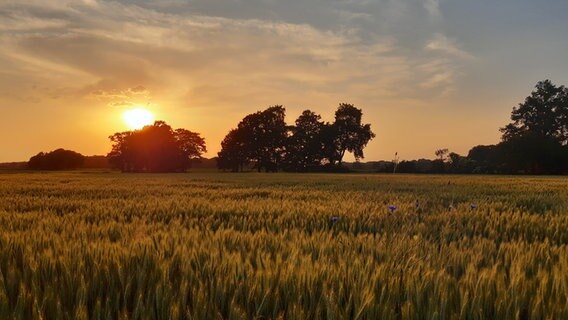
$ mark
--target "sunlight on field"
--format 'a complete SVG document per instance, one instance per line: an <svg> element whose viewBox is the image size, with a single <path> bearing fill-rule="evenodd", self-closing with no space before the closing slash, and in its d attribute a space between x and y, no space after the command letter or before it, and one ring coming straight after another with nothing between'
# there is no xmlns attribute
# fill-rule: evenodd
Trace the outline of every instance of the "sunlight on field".
<svg viewBox="0 0 568 320"><path fill-rule="evenodd" d="M0 318L7 319L331 319L568 319L568 180L564 178L356 175L221 174L135 175L107 173L0 174ZM390 214L388 205L397 206Z"/></svg>

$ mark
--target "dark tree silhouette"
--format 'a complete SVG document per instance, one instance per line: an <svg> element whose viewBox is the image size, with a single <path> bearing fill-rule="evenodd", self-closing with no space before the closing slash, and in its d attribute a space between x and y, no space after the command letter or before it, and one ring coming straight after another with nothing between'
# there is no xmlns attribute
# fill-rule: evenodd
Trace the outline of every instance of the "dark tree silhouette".
<svg viewBox="0 0 568 320"><path fill-rule="evenodd" d="M322 162L326 165L333 167L339 162L342 157L340 150L341 148L338 133L338 128L333 124L325 123L321 130L321 137L324 149L323 152L324 157Z"/></svg>
<svg viewBox="0 0 568 320"><path fill-rule="evenodd" d="M140 130L116 133L108 138L113 142L112 151L107 155L112 166L120 169L124 172L181 172L187 170L191 165L192 161L199 160L204 152L206 152L205 140L198 134L185 129L178 129L174 131L169 125L162 121L157 121L152 125L147 126Z"/></svg>
<svg viewBox="0 0 568 320"><path fill-rule="evenodd" d="M356 160L364 158L363 150L369 141L375 137L375 134L371 131L370 124L361 124L362 116L362 111L351 104L342 103L339 106L335 114L335 121L333 125L335 130L336 138L335 142L337 147L338 156L337 160L340 166L346 151L352 152ZM332 162L337 159L331 159Z"/></svg>
<svg viewBox="0 0 568 320"><path fill-rule="evenodd" d="M28 168L35 170L66 170L79 168L83 165L85 157L78 153L73 151L62 149L61 148L47 153L41 152L34 156L29 159L28 164Z"/></svg>
<svg viewBox="0 0 568 320"><path fill-rule="evenodd" d="M357 160L363 158L363 149L374 136L369 124L361 125L362 111L349 104L341 104L336 112L335 122L332 124L321 122L321 116L309 110L305 110L298 118L294 126L287 126L285 122L285 109L281 106L274 106L247 116L238 124L237 128L230 131L221 144L222 149L218 154L218 165L220 169L236 171L242 170L245 165L251 164L258 170L275 171L279 168L290 171L341 171L341 161L346 151L353 152Z"/></svg>
<svg viewBox="0 0 568 320"><path fill-rule="evenodd" d="M446 155L447 155L449 151L447 148L443 148L441 149L437 149L435 152L436 157L438 157L441 162L442 160L442 162L446 160Z"/></svg>
<svg viewBox="0 0 568 320"><path fill-rule="evenodd" d="M514 108L511 114L511 123L501 129L503 136L503 141L508 141L529 134L535 137L555 140L564 145L568 144L568 89L563 86L556 87L549 79L544 81L538 82L530 96L525 99L525 102Z"/></svg>
<svg viewBox="0 0 568 320"><path fill-rule="evenodd" d="M244 166L248 164L249 160L247 156L247 140L245 139L243 130L236 129L232 129L223 140L221 144L221 150L218 154L217 165L219 169L230 170L234 172L243 171Z"/></svg>
<svg viewBox="0 0 568 320"><path fill-rule="evenodd" d="M561 145L557 140L550 137L543 137L537 134L530 133L526 133L518 137L512 138L502 142L498 145L499 155L504 164L507 173L549 174L559 174L568 171L568 147Z"/></svg>
<svg viewBox="0 0 568 320"><path fill-rule="evenodd" d="M504 165L513 173L521 172L534 174L557 173L565 170L566 164L562 164L566 158L568 139L568 89L563 86L555 86L549 79L537 83L532 93L517 107L513 108L511 115L511 123L500 129L503 134L499 148Z"/></svg>
<svg viewBox="0 0 568 320"><path fill-rule="evenodd" d="M285 122L285 108L281 106L277 105L267 108L266 110L247 115L224 139L222 145L222 149L218 154L219 157L218 164L219 169L242 170L243 164L252 163L259 172L264 169L266 171L276 171L282 160L285 150L285 145L289 132L289 128Z"/></svg>
<svg viewBox="0 0 568 320"><path fill-rule="evenodd" d="M496 145L479 145L472 148L469 152L467 158L473 162L473 166L472 173L499 173L502 169L502 158L501 149Z"/></svg>
<svg viewBox="0 0 568 320"><path fill-rule="evenodd" d="M292 134L288 140L286 147L285 162L288 170L304 172L321 165L322 161L325 157L324 150L325 146L322 134L326 125L321 120L321 116L309 110L305 110L298 118L295 123L295 127L291 128Z"/></svg>
<svg viewBox="0 0 568 320"><path fill-rule="evenodd" d="M181 163L185 168L189 168L193 162L200 161L203 153L207 152L204 138L201 137L199 133L194 132L181 128L174 131L174 137L177 142L179 150L181 154Z"/></svg>

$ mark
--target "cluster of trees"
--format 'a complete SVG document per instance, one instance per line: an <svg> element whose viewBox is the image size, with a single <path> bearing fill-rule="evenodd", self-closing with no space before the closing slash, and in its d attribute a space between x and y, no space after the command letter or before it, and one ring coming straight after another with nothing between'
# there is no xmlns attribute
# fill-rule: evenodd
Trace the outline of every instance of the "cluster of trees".
<svg viewBox="0 0 568 320"><path fill-rule="evenodd" d="M285 121L285 108L279 105L270 107L265 110L248 115L233 129L227 134L221 144L222 149L218 154L218 168L225 170L240 171L249 166L261 171L273 172L279 170L302 172L310 171L333 170L341 167L342 161L346 152L352 152L357 160L364 158L363 150L367 144L376 135L372 132L369 124L362 124L362 111L351 104L339 104L335 117L335 121L331 123L322 121L320 115L306 109L297 119L294 126L287 125Z"/></svg>
<svg viewBox="0 0 568 320"><path fill-rule="evenodd" d="M568 174L568 89L563 86L556 86L549 79L537 83L532 93L517 107L513 108L511 115L511 122L501 129L502 135L501 142L495 145L479 145L472 148L466 157L455 153L449 153L448 149L440 149L435 152L437 159L433 160L424 159L400 162L396 166L396 172L417 173L488 173L511 174ZM388 172L395 172L395 163L382 163L375 163L375 171Z"/></svg>
<svg viewBox="0 0 568 320"><path fill-rule="evenodd" d="M533 91L518 107L513 108L511 115L511 122L501 129L502 135L502 140L498 145L478 146L471 149L466 159L476 164L475 170L487 173L497 173L556 174L568 173L568 89L563 86L556 86L549 80L538 82Z"/></svg>
<svg viewBox="0 0 568 320"><path fill-rule="evenodd" d="M85 157L79 153L73 151L62 149L61 148L50 152L45 153L41 152L34 156L29 159L28 164L28 168L34 170L64 170L75 169L81 167L85 161Z"/></svg>
<svg viewBox="0 0 568 320"><path fill-rule="evenodd" d="M162 121L157 121L152 125L146 126L142 129L117 133L109 137L113 144L111 152L106 156L112 166L125 172L182 172L190 168L193 161L198 161L206 150L205 140L197 133L184 129L174 129Z"/></svg>

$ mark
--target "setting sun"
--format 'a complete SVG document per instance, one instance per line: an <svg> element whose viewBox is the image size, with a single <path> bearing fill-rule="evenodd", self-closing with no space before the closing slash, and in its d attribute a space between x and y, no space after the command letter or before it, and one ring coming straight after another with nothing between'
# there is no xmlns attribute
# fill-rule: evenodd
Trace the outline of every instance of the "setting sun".
<svg viewBox="0 0 568 320"><path fill-rule="evenodd" d="M129 128L134 130L135 129L140 129L147 125L151 125L154 120L154 117L152 113L146 109L140 108L128 110L123 113L123 117L124 121Z"/></svg>

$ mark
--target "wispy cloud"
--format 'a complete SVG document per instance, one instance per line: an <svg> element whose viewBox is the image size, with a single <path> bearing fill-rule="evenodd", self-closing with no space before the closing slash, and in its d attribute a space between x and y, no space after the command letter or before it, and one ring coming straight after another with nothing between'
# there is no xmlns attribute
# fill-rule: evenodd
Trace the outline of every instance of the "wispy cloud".
<svg viewBox="0 0 568 320"><path fill-rule="evenodd" d="M441 17L440 6L439 0L424 0L424 6L431 16L436 17Z"/></svg>
<svg viewBox="0 0 568 320"><path fill-rule="evenodd" d="M203 88L233 96L225 91L274 93L281 88L296 88L314 93L350 92L351 89L372 87L386 97L393 97L398 91L391 88L412 85L416 77L409 70L423 59L407 55L392 36L376 34L371 38L360 38L358 28L345 27L338 30L323 30L307 24L255 19L242 19L194 14L181 15L136 5L89 1L53 1L43 7L33 2L28 5L0 7L3 13L11 17L0 25L6 32L3 38L13 45L14 52L4 52L10 57L18 56L34 62L37 67L27 76L37 79L42 69L53 74L55 69L89 75L79 81L71 80L66 84L80 92L90 93L99 90L110 92L141 83L153 91L168 95L175 95L184 99ZM467 53L439 34L425 46L427 50L466 57ZM192 102L218 100L214 97L191 97ZM434 13L439 4L435 1L425 5L429 12ZM349 95L359 94L369 95L369 92L354 92ZM245 101L232 101L238 105ZM125 97L116 97L122 102ZM410 94L411 90L400 94Z"/></svg>
<svg viewBox="0 0 568 320"><path fill-rule="evenodd" d="M473 59L474 57L473 55L464 50L459 48L459 46L455 40L449 38L442 34L436 33L433 38L428 41L425 47L426 50L437 52L459 58L466 59Z"/></svg>

